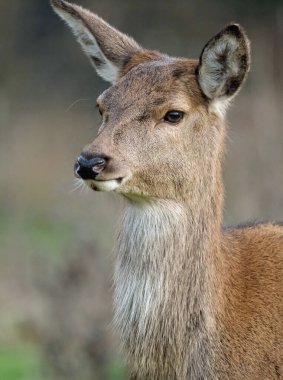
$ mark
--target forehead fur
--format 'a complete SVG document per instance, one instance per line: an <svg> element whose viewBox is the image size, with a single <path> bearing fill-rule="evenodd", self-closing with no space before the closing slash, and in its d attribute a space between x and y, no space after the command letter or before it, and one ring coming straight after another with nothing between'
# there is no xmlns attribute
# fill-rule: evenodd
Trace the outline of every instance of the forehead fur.
<svg viewBox="0 0 283 380"><path fill-rule="evenodd" d="M149 103L157 105L174 100L174 96L178 95L190 100L193 104L205 102L197 81L196 70L198 64L198 60L193 60L173 58L154 52L143 52L133 56L125 65L123 71L124 74L117 83L103 93L99 100L106 108L120 105L124 108L129 106L134 103Z"/></svg>

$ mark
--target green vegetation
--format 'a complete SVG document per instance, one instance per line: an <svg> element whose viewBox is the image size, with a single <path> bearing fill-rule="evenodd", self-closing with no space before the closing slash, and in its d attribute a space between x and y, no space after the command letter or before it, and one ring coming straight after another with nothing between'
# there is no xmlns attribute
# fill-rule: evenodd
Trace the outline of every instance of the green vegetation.
<svg viewBox="0 0 283 380"><path fill-rule="evenodd" d="M57 257L65 250L72 235L72 227L67 224L59 223L53 220L49 220L38 215L27 215L25 214L16 216L10 216L2 214L0 218L0 238L3 251L4 247L8 251L15 251L15 249L11 249L11 245L20 244L25 253L46 253L49 257L50 255ZM17 236L16 241L11 238L13 236Z"/></svg>
<svg viewBox="0 0 283 380"><path fill-rule="evenodd" d="M39 353L33 347L24 345L25 346L10 346L0 347L0 380L42 380L41 373L41 359Z"/></svg>
<svg viewBox="0 0 283 380"><path fill-rule="evenodd" d="M126 379L126 372L125 368L121 365L121 363L117 361L114 361L111 363L110 364L108 372L109 372L108 378L111 380L122 380Z"/></svg>

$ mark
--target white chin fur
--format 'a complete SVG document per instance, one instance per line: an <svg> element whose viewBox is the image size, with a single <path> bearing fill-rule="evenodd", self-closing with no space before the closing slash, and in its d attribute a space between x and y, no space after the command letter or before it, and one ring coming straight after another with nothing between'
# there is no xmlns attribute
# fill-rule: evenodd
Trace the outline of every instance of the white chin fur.
<svg viewBox="0 0 283 380"><path fill-rule="evenodd" d="M115 180L99 181L92 180L90 181L84 181L86 182L88 186L97 191L107 191L107 192L116 190L120 185L120 183L119 181L114 179Z"/></svg>

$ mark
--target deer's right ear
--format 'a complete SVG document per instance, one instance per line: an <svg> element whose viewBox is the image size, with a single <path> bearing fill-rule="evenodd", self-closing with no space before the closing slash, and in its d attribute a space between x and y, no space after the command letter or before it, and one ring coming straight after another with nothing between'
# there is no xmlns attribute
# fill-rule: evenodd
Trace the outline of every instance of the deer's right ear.
<svg viewBox="0 0 283 380"><path fill-rule="evenodd" d="M114 83L118 80L120 72L126 60L130 58L134 54L141 50L140 46L131 38L112 27L99 17L87 10L77 5L69 3L63 0L51 0L51 4L56 13L69 25L84 51L90 59L98 74L107 81Z"/></svg>

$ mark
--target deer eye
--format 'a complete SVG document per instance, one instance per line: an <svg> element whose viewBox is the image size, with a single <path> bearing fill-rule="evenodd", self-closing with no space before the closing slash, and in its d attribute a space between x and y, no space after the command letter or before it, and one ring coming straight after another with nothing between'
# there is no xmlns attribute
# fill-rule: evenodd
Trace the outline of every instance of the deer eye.
<svg viewBox="0 0 283 380"><path fill-rule="evenodd" d="M176 124L180 122L183 119L184 113L185 112L173 110L168 112L167 112L165 116L164 117L164 121L165 121L171 124Z"/></svg>

